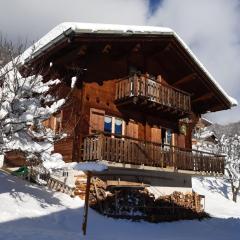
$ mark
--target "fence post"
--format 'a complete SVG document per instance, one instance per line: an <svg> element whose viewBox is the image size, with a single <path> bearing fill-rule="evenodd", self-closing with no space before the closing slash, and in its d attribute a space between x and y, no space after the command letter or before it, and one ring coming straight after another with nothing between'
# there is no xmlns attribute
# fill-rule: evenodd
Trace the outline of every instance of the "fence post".
<svg viewBox="0 0 240 240"><path fill-rule="evenodd" d="M84 211L83 220L82 227L83 235L86 235L87 223L88 214L89 198L90 192L91 178L92 174L89 170L87 173L87 180L86 191L85 200Z"/></svg>

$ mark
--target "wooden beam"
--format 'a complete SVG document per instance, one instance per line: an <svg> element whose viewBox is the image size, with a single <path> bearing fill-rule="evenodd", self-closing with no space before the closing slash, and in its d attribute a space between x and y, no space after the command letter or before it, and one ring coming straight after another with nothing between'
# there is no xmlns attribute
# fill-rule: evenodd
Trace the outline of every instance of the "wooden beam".
<svg viewBox="0 0 240 240"><path fill-rule="evenodd" d="M172 47L172 42L170 41L166 46L162 47L159 49L153 49L153 52L150 54L148 55L152 58L164 58L164 54L168 52Z"/></svg>
<svg viewBox="0 0 240 240"><path fill-rule="evenodd" d="M86 45L82 45L79 49L77 53L77 55L82 56L86 55L87 49L88 51L88 46Z"/></svg>
<svg viewBox="0 0 240 240"><path fill-rule="evenodd" d="M174 83L173 84L174 87L176 87L180 85L184 84L196 78L197 74L196 73L192 73L188 75L187 75L182 78L178 80Z"/></svg>
<svg viewBox="0 0 240 240"><path fill-rule="evenodd" d="M172 41L171 41L164 47L163 52L171 50L173 46L172 43Z"/></svg>
<svg viewBox="0 0 240 240"><path fill-rule="evenodd" d="M201 101L207 100L213 97L214 95L214 93L210 92L207 93L192 100L192 103L195 103Z"/></svg>
<svg viewBox="0 0 240 240"><path fill-rule="evenodd" d="M89 170L87 173L87 182L86 189L85 200L84 211L83 220L82 229L84 237L86 235L87 223L88 214L89 198L90 192L91 180L92 174Z"/></svg>
<svg viewBox="0 0 240 240"><path fill-rule="evenodd" d="M53 63L53 65L60 65L64 64L64 65L69 62L73 62L73 60L80 56L82 56L86 55L88 47L87 45L81 45L80 47L78 46L73 47L75 48L70 49L66 52L63 53L65 54L54 56L51 60Z"/></svg>
<svg viewBox="0 0 240 240"><path fill-rule="evenodd" d="M106 44L102 50L102 53L107 54L109 54L112 48L112 47L110 44Z"/></svg>
<svg viewBox="0 0 240 240"><path fill-rule="evenodd" d="M132 48L132 52L139 52L140 48L141 50L141 45L142 44L138 43Z"/></svg>

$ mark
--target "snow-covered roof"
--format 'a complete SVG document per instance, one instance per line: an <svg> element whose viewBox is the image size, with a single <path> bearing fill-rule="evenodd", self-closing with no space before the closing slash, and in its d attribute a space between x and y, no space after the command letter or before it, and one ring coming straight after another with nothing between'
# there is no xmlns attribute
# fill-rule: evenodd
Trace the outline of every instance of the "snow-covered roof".
<svg viewBox="0 0 240 240"><path fill-rule="evenodd" d="M134 35L141 35L139 34L148 35L160 35L173 36L189 54L201 70L206 74L208 78L223 95L228 101L231 106L235 106L238 104L237 100L228 95L225 91L197 58L191 50L179 36L176 32L169 28L162 27L146 26L122 25L90 23L64 22L60 24L54 28L37 42L23 53L22 58L22 62L26 62L33 58L34 58L44 51L51 47L51 46L67 36L72 33L76 33L81 34L81 33L106 34Z"/></svg>
<svg viewBox="0 0 240 240"><path fill-rule="evenodd" d="M213 122L208 119L207 119L203 117L201 117L202 122L206 125L209 125L207 126L213 125Z"/></svg>
<svg viewBox="0 0 240 240"><path fill-rule="evenodd" d="M212 137L216 138L216 136L214 132L209 130L206 130L201 133L200 134L199 138L202 139L206 139Z"/></svg>

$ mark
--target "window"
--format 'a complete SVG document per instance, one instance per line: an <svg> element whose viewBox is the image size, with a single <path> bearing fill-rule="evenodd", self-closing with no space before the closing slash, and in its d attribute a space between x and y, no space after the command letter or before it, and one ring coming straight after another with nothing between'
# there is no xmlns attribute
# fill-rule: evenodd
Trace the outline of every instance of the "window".
<svg viewBox="0 0 240 240"><path fill-rule="evenodd" d="M166 130L166 134L165 143L167 144L171 144L172 140L172 137L171 130L169 129Z"/></svg>
<svg viewBox="0 0 240 240"><path fill-rule="evenodd" d="M112 124L113 120L112 122L112 117L106 116L104 118L104 132L112 133Z"/></svg>
<svg viewBox="0 0 240 240"><path fill-rule="evenodd" d="M124 135L124 127L125 123L122 119L110 116L105 116L104 119L104 132L117 134L118 135Z"/></svg>
<svg viewBox="0 0 240 240"><path fill-rule="evenodd" d="M163 128L161 130L162 143L164 144L171 145L172 143L172 133L171 129L167 129Z"/></svg>
<svg viewBox="0 0 240 240"><path fill-rule="evenodd" d="M123 135L123 120L116 118L115 121L115 134L122 135Z"/></svg>

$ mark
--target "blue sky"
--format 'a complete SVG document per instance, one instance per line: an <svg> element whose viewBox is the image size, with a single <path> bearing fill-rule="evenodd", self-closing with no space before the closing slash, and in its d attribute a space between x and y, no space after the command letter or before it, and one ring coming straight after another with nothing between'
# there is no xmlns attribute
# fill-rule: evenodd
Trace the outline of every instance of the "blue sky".
<svg viewBox="0 0 240 240"><path fill-rule="evenodd" d="M240 101L240 69L239 65L240 53L240 4L240 0L200 0L202 1L185 0L83 0L0 0L0 31L11 40L15 41L18 39L32 41L37 40L59 23L68 21L87 22L96 22L118 24L146 25L165 26L174 29L187 44L210 72L227 92L230 95L236 98ZM221 123L231 122L240 120L240 109L238 107L230 111L226 111L216 114L210 114L211 119Z"/></svg>
<svg viewBox="0 0 240 240"><path fill-rule="evenodd" d="M149 5L149 12L150 14L154 14L154 13L160 4L162 0L150 0Z"/></svg>

